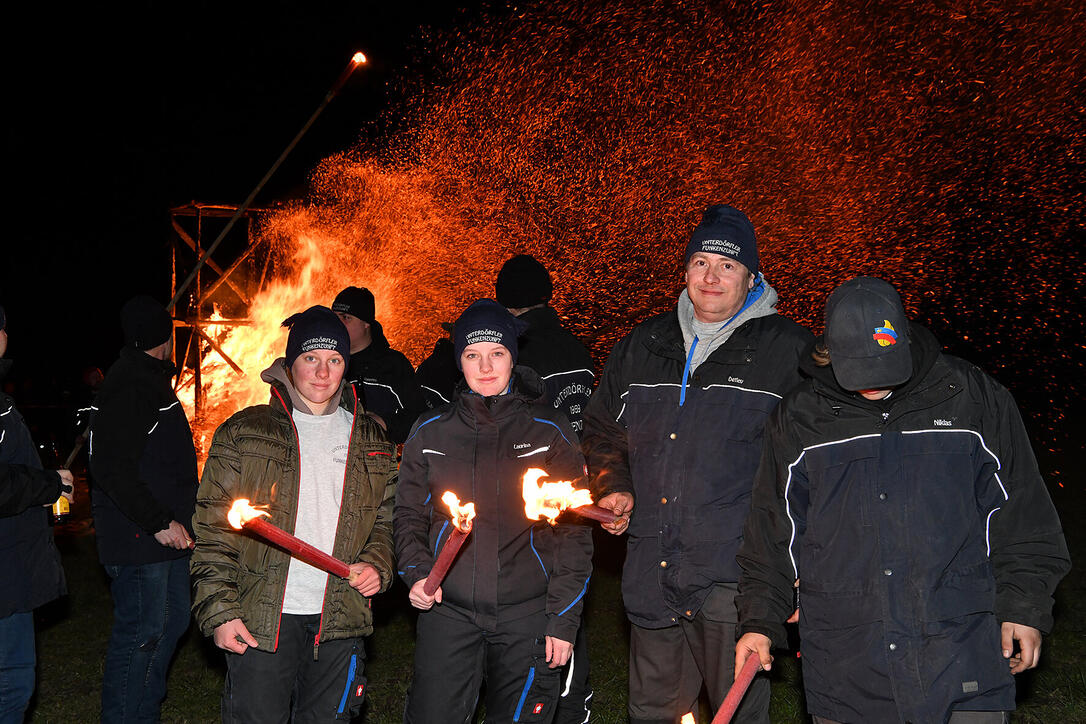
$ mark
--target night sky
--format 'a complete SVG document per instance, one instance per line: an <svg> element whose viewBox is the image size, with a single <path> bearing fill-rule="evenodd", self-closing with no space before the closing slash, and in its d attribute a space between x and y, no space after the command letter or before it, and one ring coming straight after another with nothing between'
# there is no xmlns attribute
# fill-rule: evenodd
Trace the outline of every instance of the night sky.
<svg viewBox="0 0 1086 724"><path fill-rule="evenodd" d="M169 292L169 208L191 200L240 204L316 107L356 49L366 53L371 62L354 75L259 196L257 206L303 195L307 176L320 159L360 142L371 142L397 123L389 109L401 98L405 71L425 46L431 30L469 21L478 14L439 1L402 3L160 2L24 6L9 24L3 53L7 79L4 121L7 226L0 263L0 302L9 311L10 356L20 377L46 369L63 377L88 365L109 366L120 345L118 310L125 299L138 292L164 298Z"/></svg>

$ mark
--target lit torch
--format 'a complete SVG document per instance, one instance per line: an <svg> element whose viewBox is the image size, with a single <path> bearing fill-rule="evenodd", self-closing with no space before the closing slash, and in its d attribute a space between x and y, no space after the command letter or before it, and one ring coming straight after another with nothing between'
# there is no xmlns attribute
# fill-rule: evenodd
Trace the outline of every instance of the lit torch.
<svg viewBox="0 0 1086 724"><path fill-rule="evenodd" d="M453 524L453 530L438 556L430 573L425 581L423 591L428 596L432 596L438 588L446 575L451 564L472 529L472 521L475 516L475 508L474 503L467 503L461 506L458 497L450 491L446 491L442 496L442 500L449 508Z"/></svg>
<svg viewBox="0 0 1086 724"><path fill-rule="evenodd" d="M544 517L553 525L561 512L568 509L581 516L604 523L613 523L620 517L613 512L595 505L588 490L574 488L571 481L538 482L548 474L540 468L529 468L522 478L523 496L526 516L532 520L538 520Z"/></svg>
<svg viewBox="0 0 1086 724"><path fill-rule="evenodd" d="M264 520L263 516L269 516L269 512L251 506L248 499L237 499L233 504L227 515L228 522L235 529L249 531L270 543L289 552L292 556L308 564L344 579L349 579L351 575L349 565Z"/></svg>

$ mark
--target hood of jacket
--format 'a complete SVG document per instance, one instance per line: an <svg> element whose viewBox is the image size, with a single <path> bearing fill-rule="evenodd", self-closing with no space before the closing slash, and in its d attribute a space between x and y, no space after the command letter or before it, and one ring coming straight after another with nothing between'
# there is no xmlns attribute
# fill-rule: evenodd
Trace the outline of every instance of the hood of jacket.
<svg viewBox="0 0 1086 724"><path fill-rule="evenodd" d="M749 292L740 310L730 319L713 327L711 332L698 334L697 326L703 329L708 325L700 324L695 321L694 306L685 288L681 293L677 305L677 314L685 349L689 353L696 338L698 343L690 360L690 369L694 370L718 348L728 340L734 331L750 320L776 314L777 293L759 272L754 286Z"/></svg>
<svg viewBox="0 0 1086 724"><path fill-rule="evenodd" d="M284 391L286 395L284 402L288 400L292 410L297 409L307 414L316 415L299 393L288 375L284 357L281 357L272 362L270 366L261 373L261 379L271 385L273 389L279 389L281 395ZM344 379L324 410L323 415L332 414L339 407L343 407L349 412L355 412L346 403L343 393L345 383ZM272 407L279 407L275 403L275 397L273 392L272 399Z"/></svg>

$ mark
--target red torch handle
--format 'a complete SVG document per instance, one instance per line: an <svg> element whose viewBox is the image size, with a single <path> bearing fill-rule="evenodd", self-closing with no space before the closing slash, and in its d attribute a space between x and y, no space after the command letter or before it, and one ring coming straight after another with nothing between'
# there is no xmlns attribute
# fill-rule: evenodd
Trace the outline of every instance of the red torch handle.
<svg viewBox="0 0 1086 724"><path fill-rule="evenodd" d="M298 538L273 525L264 519L259 517L246 522L243 527L269 542L289 552L293 557L336 576L346 579L350 577L351 571L347 564Z"/></svg>
<svg viewBox="0 0 1086 724"><path fill-rule="evenodd" d="M759 657L756 653L752 653L747 659L713 719L711 724L729 724L746 692L758 671L761 669Z"/></svg>
<svg viewBox="0 0 1086 724"><path fill-rule="evenodd" d="M423 592L428 596L432 596L440 585L446 575L451 564L470 532L470 527L465 531L454 525L453 531L440 552L429 575L425 580Z"/></svg>
<svg viewBox="0 0 1086 724"><path fill-rule="evenodd" d="M594 504L590 504L571 509L577 514L585 518L591 519L603 523L612 523L620 517L610 510L606 509Z"/></svg>

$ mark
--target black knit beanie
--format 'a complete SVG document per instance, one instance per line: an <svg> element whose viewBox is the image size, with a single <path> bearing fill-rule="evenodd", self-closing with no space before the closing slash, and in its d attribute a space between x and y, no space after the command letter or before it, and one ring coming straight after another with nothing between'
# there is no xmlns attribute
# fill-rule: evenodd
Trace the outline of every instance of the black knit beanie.
<svg viewBox="0 0 1086 724"><path fill-rule="evenodd" d="M171 337L173 330L173 319L162 304L148 295L138 295L128 300L121 309L121 321L125 344L138 350L147 350L155 348L164 343Z"/></svg>
<svg viewBox="0 0 1086 724"><path fill-rule="evenodd" d="M684 265L689 263L690 259L694 253L701 252L721 255L734 259L742 264L753 274L757 274L759 265L758 250L753 226L745 214L730 205L711 205L705 210L702 220L694 230L685 250Z"/></svg>
<svg viewBox="0 0 1086 724"><path fill-rule="evenodd" d="M517 339L529 326L511 314L502 304L490 299L480 299L470 305L458 318L455 323L453 335L457 367L462 369L461 356L467 346L481 342L489 342L499 344L509 350L514 365L518 355Z"/></svg>
<svg viewBox="0 0 1086 724"><path fill-rule="evenodd" d="M287 369L291 368L297 357L304 353L317 349L335 350L341 354L345 362L350 358L349 334L343 323L331 309L319 305L315 305L302 312L293 315L285 320L281 325L290 329L288 336L285 355Z"/></svg>
<svg viewBox="0 0 1086 724"><path fill-rule="evenodd" d="M496 279L496 299L502 305L508 308L518 309L535 306L550 301L553 291L552 281L548 270L531 255L520 254L511 258L504 263Z"/></svg>
<svg viewBox="0 0 1086 724"><path fill-rule="evenodd" d="M375 297L367 288L351 286L344 289L336 296L331 308L333 312L350 314L365 322L371 323L375 322Z"/></svg>

